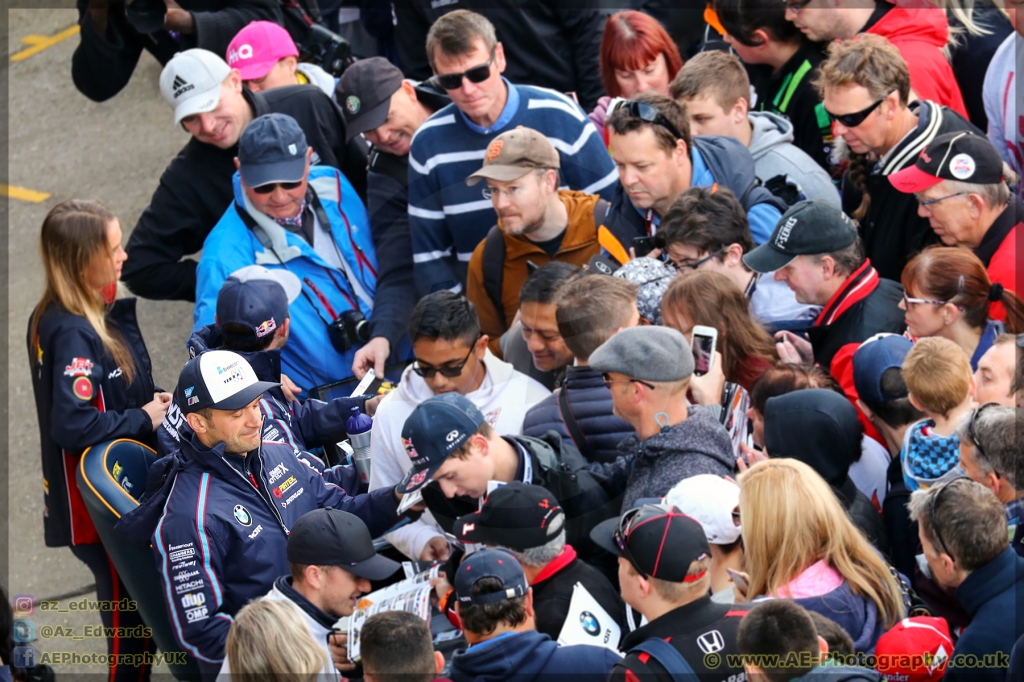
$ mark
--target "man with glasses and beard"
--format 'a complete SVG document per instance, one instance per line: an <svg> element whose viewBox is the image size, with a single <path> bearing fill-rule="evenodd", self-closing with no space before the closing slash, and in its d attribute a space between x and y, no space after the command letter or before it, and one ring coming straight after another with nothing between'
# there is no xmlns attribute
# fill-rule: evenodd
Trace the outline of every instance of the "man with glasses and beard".
<svg viewBox="0 0 1024 682"><path fill-rule="evenodd" d="M520 434L526 411L550 393L543 386L492 355L488 347L488 336L482 333L474 305L463 296L447 291L439 291L424 297L415 307L409 320L408 331L416 360L404 372L397 389L386 396L377 409L371 434L373 448L370 489L396 486L412 466L403 445L402 430L407 418L418 404L433 396L453 392L464 396L480 410L489 425L500 434ZM448 544L428 511L419 520L398 529L386 536L392 545L414 560L445 560L449 553Z"/></svg>

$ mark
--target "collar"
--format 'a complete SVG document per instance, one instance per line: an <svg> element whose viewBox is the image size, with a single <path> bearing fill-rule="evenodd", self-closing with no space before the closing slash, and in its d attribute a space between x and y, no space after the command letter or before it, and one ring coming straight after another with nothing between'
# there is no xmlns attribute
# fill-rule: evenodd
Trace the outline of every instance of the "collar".
<svg viewBox="0 0 1024 682"><path fill-rule="evenodd" d="M972 370L976 370L978 363L983 355L990 349L996 339L1005 329L1004 325L998 321L990 319L987 322L974 353L970 360Z"/></svg>
<svg viewBox="0 0 1024 682"><path fill-rule="evenodd" d="M307 200L304 198L300 207L300 210L295 217L278 218L274 218L274 221L279 225L286 227L292 226L301 228L303 216L307 206Z"/></svg>
<svg viewBox="0 0 1024 682"><path fill-rule="evenodd" d="M943 108L939 105L927 100L920 100L909 103L909 108L918 116L918 123L916 127L911 129L899 142L880 159L879 164L881 174L887 176L914 163L923 149L940 133L944 119Z"/></svg>
<svg viewBox="0 0 1024 682"><path fill-rule="evenodd" d="M515 480L521 481L527 484L531 484L533 480L533 463L530 454L518 440L505 436L505 440L515 448L519 456L519 461L515 477Z"/></svg>
<svg viewBox="0 0 1024 682"><path fill-rule="evenodd" d="M596 226L592 218L597 196L573 190L558 190L559 197L567 212L568 220L565 230L560 234L561 243L558 254L576 250L593 245L596 239ZM533 241L522 235L513 236L503 232L506 248L506 262L527 258L532 255L547 255L538 242Z"/></svg>
<svg viewBox="0 0 1024 682"><path fill-rule="evenodd" d="M1004 505L1008 522L1011 522L1024 516L1024 498L1018 498Z"/></svg>
<svg viewBox="0 0 1024 682"><path fill-rule="evenodd" d="M880 279L878 274L871 265L870 259L866 259L864 264L847 278L839 289L822 309L814 323L813 327L830 326L852 306L868 297L878 286Z"/></svg>
<svg viewBox="0 0 1024 682"><path fill-rule="evenodd" d="M493 126L486 128L478 125L469 119L466 114L456 107L463 120L472 131L479 134L488 135L496 133L509 124L509 123L518 111L520 100L520 95L516 87L502 76L502 80L506 86L508 91L507 101L499 117Z"/></svg>
<svg viewBox="0 0 1024 682"><path fill-rule="evenodd" d="M620 651L628 651L647 639L653 638L668 639L674 637L684 637L691 632L701 632L706 627L728 615L744 615L745 611L733 611L726 605L722 605L712 602L710 596L705 595L697 600L676 608L624 636L620 645ZM721 611L725 608L726 612Z"/></svg>
<svg viewBox="0 0 1024 682"><path fill-rule="evenodd" d="M534 579L530 584L534 586L550 578L565 568L570 564L575 561L577 557L577 553L571 545L566 544L561 554L549 563L545 567Z"/></svg>
<svg viewBox="0 0 1024 682"><path fill-rule="evenodd" d="M293 587L293 578L289 575L278 578L274 585L279 591L315 621L328 630L332 630L338 619L331 616L323 611L313 604L301 594Z"/></svg>
<svg viewBox="0 0 1024 682"><path fill-rule="evenodd" d="M877 24L894 6L886 0L882 0L877 2L876 3L876 8L866 23L859 32L864 33L869 32L871 28Z"/></svg>
<svg viewBox="0 0 1024 682"><path fill-rule="evenodd" d="M1000 554L987 564L970 573L956 590L955 597L963 606L972 619L983 606L997 599L1003 593L1013 589L1016 583L1020 582L1024 567L1024 560L1017 555L1013 547L1009 546Z"/></svg>
<svg viewBox="0 0 1024 682"><path fill-rule="evenodd" d="M987 268L998 249L1014 227L1024 221L1024 204L1019 195L1012 193L1008 204L985 233L979 245L974 252Z"/></svg>

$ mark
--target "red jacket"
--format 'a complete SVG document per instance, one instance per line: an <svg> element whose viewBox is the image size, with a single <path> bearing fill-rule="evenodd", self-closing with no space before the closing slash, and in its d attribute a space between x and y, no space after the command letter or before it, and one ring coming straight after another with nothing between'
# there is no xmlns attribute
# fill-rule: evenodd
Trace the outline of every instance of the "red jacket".
<svg viewBox="0 0 1024 682"><path fill-rule="evenodd" d="M1024 228L1021 224L1024 219L1024 204L1018 196L1011 195L1009 204L989 228L974 252L986 267L990 282L1002 284L1005 289L1020 294L1024 289L1017 277L1016 260L1017 254L1024 245ZM1002 303L994 302L990 305L989 318L1006 322L1006 312Z"/></svg>
<svg viewBox="0 0 1024 682"><path fill-rule="evenodd" d="M898 49L907 63L912 87L919 99L931 100L954 110L966 118L966 109L951 66L941 50L946 44L949 34L947 17L942 9L908 8L898 6L891 9L866 32L885 37Z"/></svg>

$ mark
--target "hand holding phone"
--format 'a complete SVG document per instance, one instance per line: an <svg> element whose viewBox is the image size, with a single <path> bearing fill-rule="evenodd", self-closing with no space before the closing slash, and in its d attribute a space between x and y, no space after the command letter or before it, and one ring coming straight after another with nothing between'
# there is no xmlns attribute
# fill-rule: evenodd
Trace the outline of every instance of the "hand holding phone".
<svg viewBox="0 0 1024 682"><path fill-rule="evenodd" d="M717 329L696 324L691 331L691 347L694 358L694 375L703 376L710 370L717 343Z"/></svg>

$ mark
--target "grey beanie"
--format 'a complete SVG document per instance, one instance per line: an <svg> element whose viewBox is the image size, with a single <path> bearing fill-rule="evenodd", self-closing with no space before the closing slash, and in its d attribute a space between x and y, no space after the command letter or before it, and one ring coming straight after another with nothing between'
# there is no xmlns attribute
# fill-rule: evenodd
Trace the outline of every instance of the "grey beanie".
<svg viewBox="0 0 1024 682"><path fill-rule="evenodd" d="M620 330L598 348L590 357L589 366L598 373L616 372L631 378L654 382L667 382L680 381L690 377L695 369L692 352L683 335L674 329L660 326L640 326Z"/></svg>
<svg viewBox="0 0 1024 682"><path fill-rule="evenodd" d="M614 272L613 276L622 278L638 285L637 300L638 313L653 324L662 325L661 302L664 294L677 272L659 260L646 257L639 257L631 260Z"/></svg>

